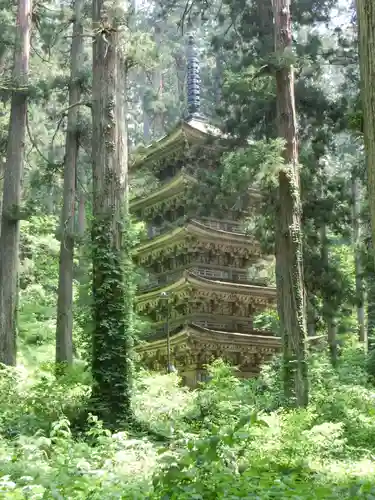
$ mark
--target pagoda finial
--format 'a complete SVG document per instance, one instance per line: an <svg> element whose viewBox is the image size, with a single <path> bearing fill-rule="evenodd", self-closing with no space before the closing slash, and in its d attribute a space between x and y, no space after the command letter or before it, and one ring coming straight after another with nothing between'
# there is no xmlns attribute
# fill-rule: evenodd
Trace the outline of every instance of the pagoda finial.
<svg viewBox="0 0 375 500"><path fill-rule="evenodd" d="M188 35L187 58L187 96L188 112L189 116L194 115L199 115L200 109L200 93L201 89L200 66L198 51L195 41L194 32L190 31Z"/></svg>

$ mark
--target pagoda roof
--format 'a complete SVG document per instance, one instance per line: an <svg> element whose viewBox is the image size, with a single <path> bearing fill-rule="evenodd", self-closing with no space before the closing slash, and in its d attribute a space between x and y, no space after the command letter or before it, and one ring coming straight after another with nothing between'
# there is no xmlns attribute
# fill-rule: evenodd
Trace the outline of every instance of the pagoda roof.
<svg viewBox="0 0 375 500"><path fill-rule="evenodd" d="M274 303L276 299L276 288L257 285L208 279L197 275L190 271L185 271L180 278L174 282L148 292L137 295L136 300L137 309L140 311L148 307L157 307L164 294L169 294L183 298L188 298L193 290L202 298L206 297L222 299L228 301L240 300L246 303L258 304L264 306L268 306Z"/></svg>
<svg viewBox="0 0 375 500"><path fill-rule="evenodd" d="M191 343L204 344L229 344L232 350L238 350L245 346L253 346L269 352L276 352L281 349L281 338L255 330L253 334L249 334L223 331L208 329L194 324L184 325L178 333L171 335L170 340L171 348ZM165 350L167 346L167 339L164 338L144 343L137 347L137 351L145 354L149 351Z"/></svg>
<svg viewBox="0 0 375 500"><path fill-rule="evenodd" d="M238 351L245 348L253 347L255 352L261 352L270 354L280 352L282 345L281 338L260 330L253 330L254 333L244 333L230 332L210 329L191 323L182 327L180 331L170 336L170 345L172 349L180 346L183 347L191 345L203 344L205 348L210 347L214 349L221 345L226 345L228 351ZM148 355L149 353L167 349L167 337L145 342L136 347L137 352ZM310 346L315 346L319 348L324 337L322 334L317 336L307 337L306 340Z"/></svg>
<svg viewBox="0 0 375 500"><path fill-rule="evenodd" d="M140 207L152 205L157 202L166 198L170 198L172 196L181 192L185 187L187 183L194 183L198 181L192 176L187 174L183 168L178 174L167 182L161 185L147 196L139 196L130 201L130 210L136 210Z"/></svg>
<svg viewBox="0 0 375 500"><path fill-rule="evenodd" d="M182 168L180 172L175 176L159 186L147 196L137 196L130 201L130 206L131 210L136 210L142 207L147 207L178 194L182 192L187 184L197 183L198 181L194 176L190 175ZM248 191L249 198L255 201L262 200L263 196L258 189L249 186Z"/></svg>
<svg viewBox="0 0 375 500"><path fill-rule="evenodd" d="M211 125L201 118L193 116L186 120L180 121L172 131L146 147L139 148L135 155L134 161L131 165L131 169L137 168L144 163L152 160L155 156L159 156L170 151L170 148L180 141L182 143L186 141L194 143L203 141L209 137L222 137L223 135L220 129Z"/></svg>
<svg viewBox="0 0 375 500"><path fill-rule="evenodd" d="M243 233L239 233L213 228L197 220L192 220L184 226L179 227L160 235L146 242L139 245L136 250L138 256L151 252L156 256L162 253L164 248L171 245L174 247L179 243L186 239L187 235L210 241L219 241L224 245L239 246L245 249L251 248L255 255L261 255L261 251L260 244L256 241Z"/></svg>

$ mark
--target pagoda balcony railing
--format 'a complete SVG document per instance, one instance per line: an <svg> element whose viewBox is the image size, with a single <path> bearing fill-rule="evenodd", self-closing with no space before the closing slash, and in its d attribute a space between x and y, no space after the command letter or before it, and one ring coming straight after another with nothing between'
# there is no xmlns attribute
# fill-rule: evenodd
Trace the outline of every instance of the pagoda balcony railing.
<svg viewBox="0 0 375 500"><path fill-rule="evenodd" d="M264 279L250 277L246 271L234 271L230 269L225 270L201 267L193 267L188 269L188 271L197 276L213 280L257 285L262 286L267 286L266 280ZM161 287L178 280L183 274L186 268L175 271L168 272L158 277L149 279L148 283L140 287L140 291L144 292Z"/></svg>
<svg viewBox="0 0 375 500"><path fill-rule="evenodd" d="M197 221L213 229L230 232L240 234L245 234L244 228L242 223L234 221L224 221L212 219L206 217L202 217Z"/></svg>
<svg viewBox="0 0 375 500"><path fill-rule="evenodd" d="M189 270L195 275L209 279L216 280L232 282L237 283L250 284L262 286L267 286L267 279L250 276L249 272L243 271L237 271L230 269L219 269L200 267L194 267Z"/></svg>
<svg viewBox="0 0 375 500"><path fill-rule="evenodd" d="M179 226L182 226L186 220L187 219L183 216L171 221L167 221L161 225L149 225L147 229L147 235L149 239L150 239L154 238L171 230Z"/></svg>
<svg viewBox="0 0 375 500"><path fill-rule="evenodd" d="M149 278L148 283L140 287L140 291L144 292L157 288L161 287L178 280L183 275L184 269L173 272L167 273L160 277L156 278Z"/></svg>
<svg viewBox="0 0 375 500"><path fill-rule="evenodd" d="M231 333L231 332L264 336L269 336L273 334L270 331L254 329L249 324L245 325L241 328L236 328L231 325L227 323L223 323L211 321L196 320L185 322L183 316L180 322L170 325L170 332L172 335L181 328L182 324L190 324L192 323L198 326L211 330L221 331ZM151 329L149 333L145 335L145 340L151 341L161 339L165 337L166 333L166 325L165 323L161 325L158 325Z"/></svg>
<svg viewBox="0 0 375 500"><path fill-rule="evenodd" d="M196 221L212 229L224 231L233 233L242 234L246 234L242 223L234 221L225 221L215 220L208 218L200 217L202 218L196 219ZM148 238L151 239L169 231L172 228L176 227L180 225L187 220L185 217L181 217L173 221L169 222L159 226L150 225L147 230Z"/></svg>
<svg viewBox="0 0 375 500"><path fill-rule="evenodd" d="M235 320L235 324L228 322L222 323L215 321L207 321L209 320L200 321L200 320L195 322L197 325L208 329L222 331L235 331L239 333L248 333L252 331L251 321L243 321Z"/></svg>
<svg viewBox="0 0 375 500"><path fill-rule="evenodd" d="M223 323L211 321L193 321L198 326L212 330L221 331L234 331L233 327L227 323ZM165 323L164 325L157 326L154 330L150 335L151 338L154 339L157 337L162 338L165 333L166 329ZM184 318L181 318L181 326L184 322ZM248 326L247 331L252 331Z"/></svg>

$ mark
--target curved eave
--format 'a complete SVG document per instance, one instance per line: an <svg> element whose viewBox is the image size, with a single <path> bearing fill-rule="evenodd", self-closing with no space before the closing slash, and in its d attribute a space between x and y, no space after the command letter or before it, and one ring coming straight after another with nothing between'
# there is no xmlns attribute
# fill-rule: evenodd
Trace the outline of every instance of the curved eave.
<svg viewBox="0 0 375 500"><path fill-rule="evenodd" d="M258 334L245 334L233 332L227 332L208 329L194 324L184 326L181 331L170 337L170 344L172 348L182 344L188 343L193 340L195 344L211 342L216 344L225 343L232 343L235 349L240 349L244 346L259 346L270 349L270 351L278 351L281 347L281 339L275 336ZM137 347L138 352L146 353L147 351L162 350L167 349L167 339L165 338L143 344Z"/></svg>
<svg viewBox="0 0 375 500"><path fill-rule="evenodd" d="M234 241L244 243L248 245L250 243L254 243L254 240L253 240L243 232L227 231L211 227L198 220L193 220L188 223L186 227L189 233L197 236L212 237L216 239L224 240L229 241Z"/></svg>
<svg viewBox="0 0 375 500"><path fill-rule="evenodd" d="M173 283L169 284L146 293L141 294L136 297L136 302L139 304L152 301L159 300L162 293L163 294L178 293L188 289L194 288L202 290L208 290L212 292L218 292L231 293L235 295L246 295L265 298L273 301L276 297L276 288L263 286L207 279L193 274L194 273L185 272L181 278Z"/></svg>
<svg viewBox="0 0 375 500"><path fill-rule="evenodd" d="M154 157L159 157L164 153L173 150L173 145L176 145L181 139L193 142L199 142L211 136L214 137L219 137L221 134L220 130L199 119L193 118L187 121L183 121L178 124L175 129L168 134L159 139L137 153L135 153L135 158L130 168L133 169L138 168L144 163L152 161Z"/></svg>
<svg viewBox="0 0 375 500"><path fill-rule="evenodd" d="M177 143L182 136L182 128L180 124L178 127L170 133L156 141L152 143L146 147L139 148L139 151L135 153L134 157L134 161L131 163L130 168L132 170L140 167L144 163L151 160L153 156L162 154L164 150L169 149L170 146Z"/></svg>
<svg viewBox="0 0 375 500"><path fill-rule="evenodd" d="M148 196L146 197L138 197L134 199L130 202L130 210L134 211L138 210L143 207L149 206L163 198L166 199L170 197L183 191L187 183L193 183L197 181L194 177L190 176L184 172L181 172L176 176L169 182L160 187Z"/></svg>
<svg viewBox="0 0 375 500"><path fill-rule="evenodd" d="M220 291L236 294L242 294L266 297L272 299L276 298L276 288L256 285L239 283L216 280L212 280L194 275L186 272L186 279L189 284L194 287Z"/></svg>
<svg viewBox="0 0 375 500"><path fill-rule="evenodd" d="M183 275L181 278L174 282L164 286L160 287L149 292L139 294L135 297L135 301L137 304L149 302L150 301L159 300L162 293L168 294L174 292L172 293L177 293L182 291L188 288L189 284L186 275Z"/></svg>
<svg viewBox="0 0 375 500"><path fill-rule="evenodd" d="M156 237L151 240L137 246L136 251L136 255L139 256L154 250L158 248L164 247L168 244L171 244L179 241L185 237L187 233L187 227L185 226L183 227L178 227L168 232L163 234Z"/></svg>
<svg viewBox="0 0 375 500"><path fill-rule="evenodd" d="M138 256L168 245L170 245L179 241L188 235L195 236L202 239L219 241L231 244L235 244L243 246L255 246L260 249L260 245L246 235L242 233L231 232L212 228L198 221L194 220L183 226L156 237L149 241L138 246L136 252Z"/></svg>

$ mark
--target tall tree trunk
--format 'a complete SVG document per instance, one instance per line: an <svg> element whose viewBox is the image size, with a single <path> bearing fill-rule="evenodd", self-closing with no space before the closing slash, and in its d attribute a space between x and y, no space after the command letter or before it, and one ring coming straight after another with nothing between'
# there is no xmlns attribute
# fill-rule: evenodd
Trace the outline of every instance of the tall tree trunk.
<svg viewBox="0 0 375 500"><path fill-rule="evenodd" d="M312 337L316 335L316 313L314 304L313 297L308 294L307 299L307 333L309 337Z"/></svg>
<svg viewBox="0 0 375 500"><path fill-rule="evenodd" d="M154 93L157 97L159 104L163 97L163 76L159 66L154 69L153 80ZM160 110L159 106L154 114L153 136L154 140L160 138L165 132L163 124L163 114ZM161 24L155 26L155 42L158 53L160 53L161 47Z"/></svg>
<svg viewBox="0 0 375 500"><path fill-rule="evenodd" d="M371 269L371 271L367 273L367 329L366 333L368 341L368 349L372 351L375 347L375 269Z"/></svg>
<svg viewBox="0 0 375 500"><path fill-rule="evenodd" d="M334 307L329 297L325 296L323 299L323 316L327 329L327 339L331 362L334 367L337 363L337 328ZM329 272L329 259L328 242L326 225L324 223L320 229L321 258L324 275Z"/></svg>
<svg viewBox="0 0 375 500"><path fill-rule="evenodd" d="M2 157L4 152L0 150L0 219L1 221L2 209L3 186L3 181L5 166L5 162L4 162ZM8 53L8 48L9 50L8 44L3 42L4 43L0 43L0 77L3 77L4 68ZM0 235L1 233L1 224L0 226Z"/></svg>
<svg viewBox="0 0 375 500"><path fill-rule="evenodd" d="M148 100L150 95L145 94L143 100L143 133L145 144L151 140L155 140L161 137L164 133L163 120L163 115L159 110L159 106L154 107L154 111L151 112ZM154 102L161 100L163 91L163 78L159 66L153 69L151 78L152 80L152 89L153 89L151 97ZM155 24L154 33L154 39L157 52L160 53L161 39L161 28L160 23L151 23L150 31ZM148 85L147 77L145 78L146 88Z"/></svg>
<svg viewBox="0 0 375 500"><path fill-rule="evenodd" d="M215 54L215 63L214 82L215 100L215 104L216 108L219 108L221 104L222 93L223 71L224 73L223 63L223 59L222 48L220 51Z"/></svg>
<svg viewBox="0 0 375 500"><path fill-rule="evenodd" d="M0 252L0 362L9 365L16 365L16 331L17 319L18 285L20 227L19 223L22 188L25 141L28 97L27 92L30 46L31 20L31 0L19 0L18 7L16 41L14 55L13 81L14 89L12 95L6 160L4 176L3 201L3 211L1 223Z"/></svg>
<svg viewBox="0 0 375 500"><path fill-rule="evenodd" d="M185 90L186 80L186 70L185 57L182 49L177 49L173 57L174 57L176 69L176 81L177 99L178 97L177 104L179 106L186 106L186 94Z"/></svg>
<svg viewBox="0 0 375 500"><path fill-rule="evenodd" d="M375 66L375 3L371 0L357 0L357 12L359 39L359 53L361 80L361 89L364 123L364 134L366 159L368 174L368 188L373 247L375 244L375 88L374 84Z"/></svg>
<svg viewBox="0 0 375 500"><path fill-rule="evenodd" d="M308 387L306 351L306 311L304 291L301 224L301 211L300 188L294 86L294 68L289 65L276 70L276 91L278 118L278 135L285 140L284 158L285 163L279 175L279 202L277 222L276 247L276 271L278 302L283 348L283 376L285 397L298 406L304 406L308 404ZM275 37L276 53L281 54L286 50L291 50L292 44L290 5L290 0L273 0L275 27Z"/></svg>
<svg viewBox="0 0 375 500"><path fill-rule="evenodd" d="M352 175L352 196L353 212L352 217L353 241L355 264L356 290L356 299L357 317L358 335L360 342L363 342L366 350L367 350L367 332L365 328L365 310L364 308L365 300L362 258L361 253L360 214L361 210L360 203L360 197L359 180L353 172Z"/></svg>
<svg viewBox="0 0 375 500"><path fill-rule="evenodd" d="M373 350L375 346L375 265L374 254L371 235L371 231L369 226L364 239L365 249L366 247L365 267L366 279L365 277L367 296L367 317L366 332L369 350Z"/></svg>
<svg viewBox="0 0 375 500"><path fill-rule="evenodd" d="M5 163L3 160L1 156L1 150L0 153L0 222L1 220L2 215L3 197L3 187L4 183L3 183L5 168ZM0 237L1 235L1 222L0 224Z"/></svg>
<svg viewBox="0 0 375 500"><path fill-rule="evenodd" d="M65 150L63 201L61 227L59 274L57 310L56 339L56 353L57 373L65 365L73 364L73 343L72 339L73 319L73 286L75 215L77 171L77 166L79 147L79 108L77 104L81 97L81 87L79 76L81 70L83 51L83 36L82 11L84 4L83 0L75 0L74 9L74 15L73 36L71 48L70 73L69 104Z"/></svg>
<svg viewBox="0 0 375 500"><path fill-rule="evenodd" d="M147 107L148 107L148 102L147 95L146 93L143 97L143 135L144 143L147 144L151 141L151 122L149 114ZM145 77L145 79L147 85L147 80Z"/></svg>
<svg viewBox="0 0 375 500"><path fill-rule="evenodd" d="M82 166L78 175L79 181L77 189L78 191L78 212L76 232L81 239L84 237L86 229L86 192L87 186L86 177L84 169L84 166Z"/></svg>
<svg viewBox="0 0 375 500"><path fill-rule="evenodd" d="M95 37L93 48L93 104L92 108L93 130L92 164L93 168L93 213L94 217L92 231L93 261L93 310L94 328L92 336L92 374L93 378L92 397L93 411L109 425L113 427L120 421L130 417L130 363L129 359L132 298L129 292L131 287L124 263L128 264L130 244L126 232L129 221L128 213L127 162L127 143L125 135L124 103L124 75L125 61L121 60L119 42L119 31L114 12L110 10L104 0L93 0L93 30Z"/></svg>

